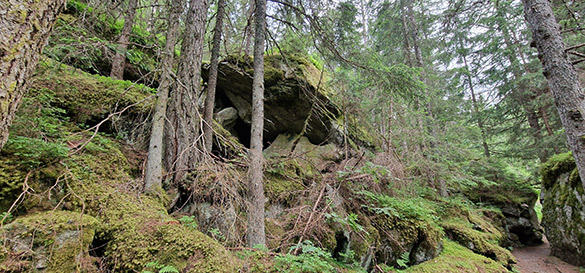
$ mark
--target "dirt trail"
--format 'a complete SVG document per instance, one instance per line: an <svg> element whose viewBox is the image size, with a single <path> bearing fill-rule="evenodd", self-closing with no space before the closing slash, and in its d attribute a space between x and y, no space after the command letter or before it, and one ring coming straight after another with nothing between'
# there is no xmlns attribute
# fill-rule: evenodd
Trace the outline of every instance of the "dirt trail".
<svg viewBox="0 0 585 273"><path fill-rule="evenodd" d="M532 247L523 247L514 249L512 253L518 261L516 268L522 273L579 273L579 267L568 264L555 257L549 256L550 250L549 242L544 237L544 244Z"/></svg>

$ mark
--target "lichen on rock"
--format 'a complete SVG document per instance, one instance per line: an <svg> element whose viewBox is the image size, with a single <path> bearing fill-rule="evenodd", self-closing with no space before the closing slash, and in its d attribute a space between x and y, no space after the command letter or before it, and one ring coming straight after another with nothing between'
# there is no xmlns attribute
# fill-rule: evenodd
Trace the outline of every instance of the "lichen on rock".
<svg viewBox="0 0 585 273"><path fill-rule="evenodd" d="M551 246L551 255L555 256L569 263L581 266L585 266L585 193L571 152L551 157L542 167L541 172L543 179L542 199L543 203L543 215L542 224L545 229L547 238Z"/></svg>

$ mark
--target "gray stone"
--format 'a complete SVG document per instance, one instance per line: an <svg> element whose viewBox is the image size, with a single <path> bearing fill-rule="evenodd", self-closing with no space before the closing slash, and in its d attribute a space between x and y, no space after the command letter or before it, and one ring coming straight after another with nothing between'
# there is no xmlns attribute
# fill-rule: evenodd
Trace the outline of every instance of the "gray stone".
<svg viewBox="0 0 585 273"><path fill-rule="evenodd" d="M228 107L219 111L215 114L215 118L218 123L225 129L231 132L236 123L238 117L238 113L237 109L232 107Z"/></svg>
<svg viewBox="0 0 585 273"><path fill-rule="evenodd" d="M266 60L265 77L265 121L264 136L265 140L270 140L275 138L280 134L287 132L298 134L303 132L312 143L318 144L339 139L337 130L332 121L340 114L339 110L329 99L325 94L323 86L318 86L320 72L312 65L289 60L285 63L279 56L268 56ZM252 70L250 64L232 59L220 62L217 85L218 97L223 97L229 99L229 105L233 105L242 121L251 124L252 76ZM208 70L204 66L203 73L204 80L208 75ZM330 139L329 136L338 136Z"/></svg>
<svg viewBox="0 0 585 273"><path fill-rule="evenodd" d="M555 183L548 187L542 188L543 200L543 218L542 223L551 246L551 255L555 256L569 263L580 266L585 266L585 204L579 200L585 200L585 192L578 178L574 179L575 183L571 183L571 177L569 173L563 173L558 176Z"/></svg>

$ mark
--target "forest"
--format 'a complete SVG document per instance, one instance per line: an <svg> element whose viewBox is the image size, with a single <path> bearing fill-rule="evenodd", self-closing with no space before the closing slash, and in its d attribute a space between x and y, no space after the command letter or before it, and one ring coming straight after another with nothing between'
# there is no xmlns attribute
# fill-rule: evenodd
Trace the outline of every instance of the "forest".
<svg viewBox="0 0 585 273"><path fill-rule="evenodd" d="M585 89L585 2L572 0L23 0L0 0L0 261L0 272L106 272L247 272L334 273L441 272L585 272Z"/></svg>

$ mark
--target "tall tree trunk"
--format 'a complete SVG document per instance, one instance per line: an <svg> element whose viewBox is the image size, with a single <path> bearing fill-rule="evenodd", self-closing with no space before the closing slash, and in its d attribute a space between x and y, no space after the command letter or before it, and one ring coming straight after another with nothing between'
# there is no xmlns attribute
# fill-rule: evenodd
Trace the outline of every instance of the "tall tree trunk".
<svg viewBox="0 0 585 273"><path fill-rule="evenodd" d="M208 84L207 93L205 103L203 129L203 135L205 152L211 153L213 144L213 134L212 130L213 114L214 107L218 72L219 56L221 43L222 29L225 6L225 0L218 0L217 4L218 8L216 16L216 24L214 29L213 44L211 55L211 60Z"/></svg>
<svg viewBox="0 0 585 273"><path fill-rule="evenodd" d="M25 92L28 78L33 72L37 64L42 50L46 43L58 15L65 4L65 0L47 0L43 1L29 0L0 0L0 150L8 139L9 129L18 106Z"/></svg>
<svg viewBox="0 0 585 273"><path fill-rule="evenodd" d="M147 163L145 173L145 193L156 193L161 186L163 172L162 167L163 151L163 137L165 125L165 117L167 108L169 89L173 80L171 77L174 61L174 49L177 41L179 30L179 17L183 10L184 0L171 0L171 9L169 13L168 23L168 27L165 46L162 54L161 63L162 72L157 93L157 100L154 111L153 118Z"/></svg>
<svg viewBox="0 0 585 273"><path fill-rule="evenodd" d="M110 77L122 80L123 78L124 70L126 62L126 53L128 46L129 40L134 22L136 14L136 10L138 5L138 0L128 0L128 5L124 22L123 28L119 38L117 42L118 44L115 55L112 62L112 66L111 70Z"/></svg>
<svg viewBox="0 0 585 273"><path fill-rule="evenodd" d="M255 0L251 0L249 4L249 8L247 12L247 14L246 21L247 19L246 26L244 32L245 37L244 46L244 56L249 56L250 49L251 45L251 40L253 35L253 31L252 24L253 20L252 15L253 17L255 6L256 8Z"/></svg>
<svg viewBox="0 0 585 273"><path fill-rule="evenodd" d="M264 56L265 38L266 16L266 0L256 0L255 32L254 55L253 93L252 106L252 118L250 148L249 185L249 193L250 210L248 214L248 229L247 236L248 244L251 248L255 245L265 245L265 236L264 213L265 199L263 181L263 153L262 155L263 143L264 111Z"/></svg>
<svg viewBox="0 0 585 273"><path fill-rule="evenodd" d="M533 42L538 50L540 59L543 65L543 70L544 74L548 80L548 84L553 96L562 123L567 137L569 147L573 153L582 183L585 188L585 121L583 116L585 112L585 95L580 85L578 76L574 67L567 55L565 51L565 45L562 39L559 26L554 16L550 2L547 0L523 0L524 5L525 17L533 35Z"/></svg>
<svg viewBox="0 0 585 273"><path fill-rule="evenodd" d="M200 132L199 126L201 119L197 104L201 91L201 69L208 0L191 0L185 24L185 32L181 48L181 57L178 65L177 80L170 97L170 102L167 111L167 116L170 122L170 126L165 127L165 135L167 147L167 170L174 172L174 182L179 182L199 159L199 153L196 141Z"/></svg>

